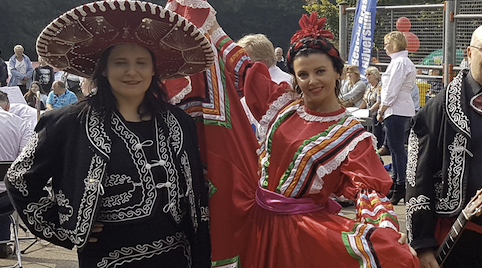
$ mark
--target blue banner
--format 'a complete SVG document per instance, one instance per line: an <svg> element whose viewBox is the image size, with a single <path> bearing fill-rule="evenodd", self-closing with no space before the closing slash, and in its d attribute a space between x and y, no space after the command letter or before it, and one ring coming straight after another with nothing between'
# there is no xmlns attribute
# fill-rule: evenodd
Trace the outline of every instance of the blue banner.
<svg viewBox="0 0 482 268"><path fill-rule="evenodd" d="M369 66L371 60L371 56L375 26L376 10L377 0L358 0L354 21L350 45L350 49L348 61L348 64L358 66L361 76L365 81L365 71Z"/></svg>

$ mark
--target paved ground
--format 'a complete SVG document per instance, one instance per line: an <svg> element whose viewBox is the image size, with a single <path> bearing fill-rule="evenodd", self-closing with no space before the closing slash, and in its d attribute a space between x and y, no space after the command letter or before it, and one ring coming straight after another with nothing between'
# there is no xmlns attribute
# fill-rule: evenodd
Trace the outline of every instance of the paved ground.
<svg viewBox="0 0 482 268"><path fill-rule="evenodd" d="M30 248L22 256L23 267L28 268L47 268L45 267L54 268L78 268L77 255L75 250L70 250L59 247L52 244L48 244L44 240L36 243ZM405 209L404 202L399 202L398 206L394 206L396 212L398 216L401 231L405 233ZM354 206L351 206L343 208L342 212L345 217L354 218L355 214ZM17 261L13 256L8 259L0 259L0 267L12 265ZM31 240L21 241L20 249L24 249L33 242ZM390 157L385 157L384 155L383 159L385 163L391 162ZM20 236L27 236L29 235L20 230Z"/></svg>

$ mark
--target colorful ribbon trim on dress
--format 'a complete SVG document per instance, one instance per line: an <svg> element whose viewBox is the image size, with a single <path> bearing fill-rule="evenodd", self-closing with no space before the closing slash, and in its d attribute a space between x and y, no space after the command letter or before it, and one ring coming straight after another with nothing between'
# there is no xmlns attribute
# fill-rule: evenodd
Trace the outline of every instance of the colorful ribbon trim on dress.
<svg viewBox="0 0 482 268"><path fill-rule="evenodd" d="M341 205L335 201L329 198L327 203L324 205L315 204L313 200L309 197L297 198L287 197L283 195L273 192L263 188L258 185L258 188L256 192L256 201L259 206L267 210L275 213L292 215L293 214L297 214L314 212L322 210L325 210L330 213L334 214L338 213L341 209Z"/></svg>

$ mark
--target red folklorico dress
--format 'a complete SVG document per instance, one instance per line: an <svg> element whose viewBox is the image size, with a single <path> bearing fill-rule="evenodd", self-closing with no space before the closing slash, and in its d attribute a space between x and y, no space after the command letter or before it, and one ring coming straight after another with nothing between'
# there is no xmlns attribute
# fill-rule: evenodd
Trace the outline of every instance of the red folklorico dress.
<svg viewBox="0 0 482 268"><path fill-rule="evenodd" d="M376 154L372 135L364 130L362 125L343 108L330 113L320 113L307 109L301 100L288 91L288 84L279 85L271 81L268 70L264 64L251 62L247 54L220 30L211 37L213 43L218 49L219 59L211 69L180 84L178 80L169 81L168 88L175 102L198 121L201 151L212 193L210 201L212 253L213 267L234 268L355 267L419 267L419 260L411 255L407 244L401 246L397 241L399 237L397 216L385 195L390 188L392 181ZM255 151L254 136L237 96L244 93L251 111L259 122L260 144L257 148L258 158L251 150ZM339 215L340 206L329 197L332 193L356 200L357 219L353 220ZM174 9L185 16L195 17L196 11L202 10L181 5L182 1L170 1ZM193 1L201 5L206 1ZM183 88L179 94L177 88Z"/></svg>

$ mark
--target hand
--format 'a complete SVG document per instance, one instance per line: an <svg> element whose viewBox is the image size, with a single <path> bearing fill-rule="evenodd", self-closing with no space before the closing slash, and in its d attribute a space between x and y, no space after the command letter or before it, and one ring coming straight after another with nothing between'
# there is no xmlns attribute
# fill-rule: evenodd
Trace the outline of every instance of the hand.
<svg viewBox="0 0 482 268"><path fill-rule="evenodd" d="M377 121L379 122L383 122L383 115L379 113L377 115Z"/></svg>
<svg viewBox="0 0 482 268"><path fill-rule="evenodd" d="M94 222L94 225L92 229L92 233L99 233L103 230L103 226L105 226L101 223L96 222L95 224ZM97 238L93 237L90 237L88 242L94 243L97 242Z"/></svg>
<svg viewBox="0 0 482 268"><path fill-rule="evenodd" d="M28 77L26 76L21 80L27 81L28 79Z"/></svg>
<svg viewBox="0 0 482 268"><path fill-rule="evenodd" d="M401 236L400 237L398 241L401 245L403 245L407 243L407 235L405 233L399 232ZM413 256L416 257L417 257L417 253L409 244L409 249Z"/></svg>
<svg viewBox="0 0 482 268"><path fill-rule="evenodd" d="M435 258L435 253L434 249L425 249L418 254L420 262L420 267L423 268L440 268Z"/></svg>

